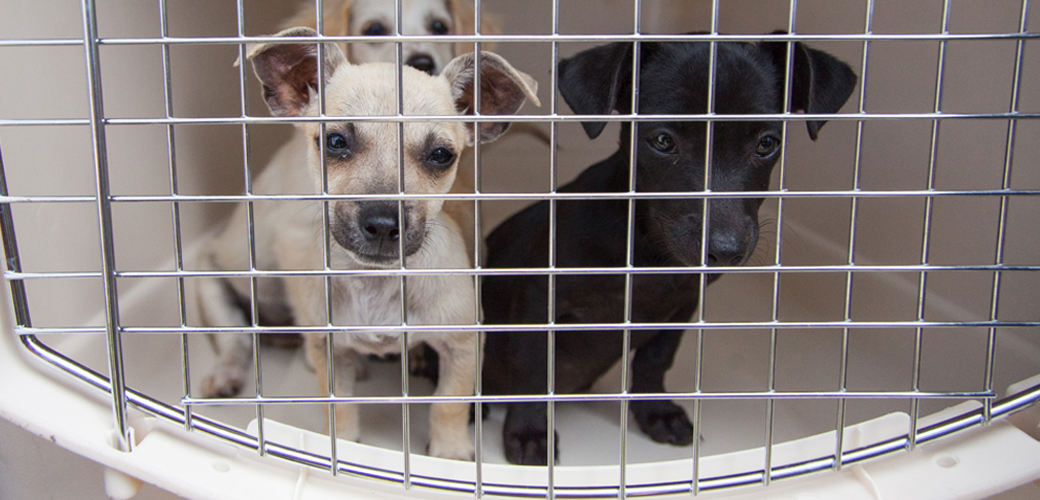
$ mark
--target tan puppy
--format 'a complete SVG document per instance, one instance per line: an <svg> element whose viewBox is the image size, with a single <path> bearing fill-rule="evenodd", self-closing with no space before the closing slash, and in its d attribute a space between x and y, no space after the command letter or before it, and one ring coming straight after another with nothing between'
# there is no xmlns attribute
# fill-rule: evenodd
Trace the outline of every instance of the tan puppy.
<svg viewBox="0 0 1040 500"><path fill-rule="evenodd" d="M323 34L331 36L377 36L392 35L396 33L395 16L396 0L324 0L322 5L323 11ZM456 0L402 0L402 35L457 35L474 34L474 13L470 4ZM422 43L402 43L403 63L432 74L438 74L455 55L473 51L473 43ZM364 43L346 43L340 45L350 62L395 62L395 44L384 42ZM297 14L287 21L285 27L300 26L316 28L315 0L305 0ZM482 19L482 33L498 33L496 22L485 14Z"/></svg>
<svg viewBox="0 0 1040 500"><path fill-rule="evenodd" d="M381 36L396 34L395 17L396 0L323 0L323 34L329 36ZM474 35L474 14L472 2L457 0L402 0L402 35ZM446 63L458 54L465 54L474 50L473 42L445 43L425 43L402 43L402 59L405 64L435 75L440 73ZM358 42L338 44L352 63L395 62L395 44L390 42ZM458 180L452 191L460 193L473 193L474 161L471 150L463 154L460 162ZM303 0L300 10L282 26L286 28L297 26L316 28L315 0ZM512 127L511 132L531 135L548 146L550 142L550 136L536 125L525 122ZM495 34L501 32L495 17L483 13L481 34ZM472 213L473 203L453 203L444 208L452 213ZM413 351L413 369L421 372L420 364L426 361L420 352ZM468 244L475 239L472 226L464 226L462 235ZM483 50L493 49L494 43L483 43ZM469 249L472 255L472 244Z"/></svg>
<svg viewBox="0 0 1040 500"><path fill-rule="evenodd" d="M331 269L377 269L399 267L399 248L403 246L408 269L471 268L460 226L473 224L472 217L452 218L445 213L440 200L405 200L403 229L399 223L397 200L330 200L328 206ZM342 121L327 123L323 138L318 123L300 123L295 137L281 149L252 186L257 193L315 193L322 187L320 152L323 143L329 194L397 194L399 172L396 122ZM331 279L331 315L326 312L325 277L256 278L257 310L272 323L325 326L330 315L335 326L380 326L401 324L400 278L390 276L380 277L337 276ZM476 140L488 142L503 134L509 123L482 123L475 133L472 124L460 122L421 122L404 124L404 183L407 194L447 194L455 179L458 155ZM254 202L255 267L262 270L323 270L320 201L303 210L299 202ZM276 116L314 116L318 114L316 45L279 43L255 45L248 51L272 112ZM351 65L335 44L325 44L324 77L327 116L395 116L397 111L396 68L384 63ZM473 106L474 56L468 53L449 62L439 77L403 67L404 115L450 115L471 113ZM407 277L407 318L409 324L475 324L473 276L450 274ZM423 342L435 350L441 358L437 395L473 395L477 338L473 332L416 332L409 336L410 346ZM535 81L492 52L481 56L481 112L498 115L514 114L528 97L538 105ZM399 333L357 330L335 333L332 347L336 355L336 396L352 396L356 376L355 353L381 355L402 350ZM197 294L204 321L211 326L248 326L249 280L200 279ZM234 395L241 389L251 358L250 335L221 334L213 336L219 355L217 368L201 383L204 397ZM473 447L468 431L468 404L432 404L429 454L440 457L473 460ZM225 230L203 251L203 267L230 270L249 269L248 254L241 251L247 237L247 210L245 204L237 208ZM328 393L326 334L309 334L306 343L322 393ZM359 426L356 405L336 405L337 436L358 440ZM292 28L277 36L316 36L309 28Z"/></svg>

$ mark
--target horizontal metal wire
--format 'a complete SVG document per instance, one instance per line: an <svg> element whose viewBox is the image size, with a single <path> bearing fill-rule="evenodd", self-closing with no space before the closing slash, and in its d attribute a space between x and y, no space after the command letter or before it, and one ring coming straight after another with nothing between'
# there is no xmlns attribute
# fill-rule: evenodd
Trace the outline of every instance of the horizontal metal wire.
<svg viewBox="0 0 1040 500"><path fill-rule="evenodd" d="M319 201L410 200L510 201L572 200L687 199L808 198L886 198L897 197L916 198L976 196L980 197L1031 196L1040 195L1040 190L1028 189L977 190L840 190L726 191L671 192L624 192L581 193L569 192L541 193L469 193L421 194L417 193L389 194L280 194L262 195L254 194L232 195L121 195L109 196L113 202L126 203L177 203L192 202L231 203L265 201ZM96 197L83 195L38 195L16 196L0 196L0 203L22 204L35 203L93 203Z"/></svg>
<svg viewBox="0 0 1040 500"><path fill-rule="evenodd" d="M107 378L45 345L33 336L22 337L23 344L38 357L103 392L110 392ZM973 410L919 430L912 439L918 445L982 425L984 420L981 410ZM193 430L254 451L258 446L257 437L199 415L192 415ZM851 465L905 450L911 436L903 435L863 447L839 452L842 465ZM179 426L184 424L186 410L159 401L132 389L127 389L127 400L137 408ZM265 444L267 454L319 470L329 470L330 458L268 440ZM769 472L770 478L777 479L796 477L833 468L836 457L830 455L820 458L775 466ZM698 491L710 491L760 483L766 471L759 470L734 475L697 478ZM1040 386L1034 386L993 403L991 419L1001 418L1040 401ZM691 486L689 479L625 485L629 496L676 494L689 494ZM339 472L365 478L397 483L403 482L403 475L399 472L338 460L337 467ZM554 495L560 498L609 498L617 496L618 485L590 485L577 487L557 486ZM481 487L485 494L525 497L545 497L545 487L504 484L483 481ZM473 493L477 486L472 482L449 480L412 473L410 479L413 486Z"/></svg>
<svg viewBox="0 0 1040 500"><path fill-rule="evenodd" d="M882 33L814 34L633 34L538 34L399 35L391 34L380 37L379 43L475 43L557 42L561 43L588 42L598 43L605 42L759 42L763 41L792 42L846 41L851 42L876 41L940 41L963 40L1024 40L1040 38L1040 33L994 32L990 33L952 33L886 34ZM99 38L98 43L102 45L239 45L245 43L324 43L347 42L373 43L371 37L362 35L323 35L312 37L294 37L290 39L271 36L124 38ZM0 47L83 45L83 39L14 39L0 40Z"/></svg>
<svg viewBox="0 0 1040 500"><path fill-rule="evenodd" d="M211 406L268 404L275 405L352 403L357 404L390 404L471 403L477 402L499 404L512 403L559 402L605 402L659 400L766 400L853 399L977 399L996 398L996 393L984 391L970 392L886 391L808 391L799 392L771 391L735 391L731 392L675 392L653 393L589 393L514 395L446 396L359 396L343 397L301 396L297 397L277 396L213 398L182 398L181 403L187 405Z"/></svg>
<svg viewBox="0 0 1040 500"><path fill-rule="evenodd" d="M0 119L0 126L88 126L92 124L89 119L75 118L29 118L27 119Z"/></svg>
<svg viewBox="0 0 1040 500"><path fill-rule="evenodd" d="M550 328L569 331L636 330L678 330L701 329L725 330L740 329L859 329L966 328L1031 328L1040 327L1040 321L929 321L910 320L906 321L761 321L646 323L642 322L620 323L528 324L489 324L445 325L441 324L419 325L381 325L365 326L353 325L295 326L280 327L270 326L199 327L193 326L120 326L121 333L150 335L161 334L194 334L291 333L372 332L391 334L407 331L411 333L424 332L543 332ZM63 327L15 327L14 332L19 335L68 334L89 334L104 333L104 327Z"/></svg>
<svg viewBox="0 0 1040 500"><path fill-rule="evenodd" d="M904 273L933 272L966 272L1040 271L1040 265L946 265L924 264L902 265L856 265L841 264L808 266L802 265L780 265L724 267L597 267L491 268L438 269L434 268L413 269L391 268L379 269L253 270L229 271L218 270L124 271L115 271L115 277L136 279L153 278L245 278L258 277L269 278L358 276L381 277L436 275L507 276L532 275L538 276L561 275L604 275L709 274L815 273L881 272ZM9 281L25 280L68 279L96 279L103 275L99 272L24 272L6 271L3 276Z"/></svg>
<svg viewBox="0 0 1040 500"><path fill-rule="evenodd" d="M720 121L730 122L773 121L881 121L899 120L1034 119L1040 118L1040 113L1007 112L991 113L876 113L861 113L813 114L803 113L727 114L664 114L562 115L558 114L530 115L440 115L318 116L258 116L190 117L105 118L103 124L116 126L147 125L230 125L324 123L344 121L363 122L411 123L442 122L531 122L535 123L602 122L683 122ZM70 118L45 119L37 118L0 119L0 126L90 125L89 120Z"/></svg>

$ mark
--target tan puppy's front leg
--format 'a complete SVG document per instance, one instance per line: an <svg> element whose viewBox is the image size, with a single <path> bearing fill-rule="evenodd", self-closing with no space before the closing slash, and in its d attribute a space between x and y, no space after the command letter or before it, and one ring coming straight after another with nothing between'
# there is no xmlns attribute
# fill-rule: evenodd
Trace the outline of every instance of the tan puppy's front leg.
<svg viewBox="0 0 1040 500"><path fill-rule="evenodd" d="M209 337L217 355L216 365L202 380L200 389L203 398L216 398L233 397L239 394L245 383L253 357L252 337L248 335L227 333L229 334L210 334ZM241 309L237 305L227 284L216 278L205 278L200 280L195 291L203 321L206 326L222 327L245 326L249 324ZM204 262L209 263L208 257Z"/></svg>
<svg viewBox="0 0 1040 500"><path fill-rule="evenodd" d="M324 395L330 395L327 359L326 334L307 334L307 354L314 364L320 393ZM356 377L356 353L349 350L345 352L335 353L335 387L336 396L353 396ZM336 432L338 438L357 442L360 434L358 409L356 404L335 404Z"/></svg>
<svg viewBox="0 0 1040 500"><path fill-rule="evenodd" d="M429 455L437 457L470 461L474 460L474 449L469 430L469 403L437 403L431 405ZM439 379L435 395L440 396L472 396L474 392L476 357L473 341L454 341L435 346L440 359Z"/></svg>

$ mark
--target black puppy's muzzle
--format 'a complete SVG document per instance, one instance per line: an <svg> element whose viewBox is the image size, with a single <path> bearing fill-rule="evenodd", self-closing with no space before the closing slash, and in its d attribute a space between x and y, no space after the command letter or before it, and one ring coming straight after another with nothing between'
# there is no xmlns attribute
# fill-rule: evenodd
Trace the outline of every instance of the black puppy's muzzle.
<svg viewBox="0 0 1040 500"><path fill-rule="evenodd" d="M742 235L735 233L726 233L716 234L714 232L709 237L707 261L707 265L711 267L734 267L743 264L749 257L752 246L748 240L758 238L748 238L747 235Z"/></svg>
<svg viewBox="0 0 1040 500"><path fill-rule="evenodd" d="M710 202L710 223L707 246L706 264L711 267L733 267L742 265L748 260L758 241L757 207L743 199L720 199Z"/></svg>
<svg viewBox="0 0 1040 500"><path fill-rule="evenodd" d="M433 75L436 68L436 63L431 55L424 53L417 53L408 58L405 64L419 70L427 73Z"/></svg>

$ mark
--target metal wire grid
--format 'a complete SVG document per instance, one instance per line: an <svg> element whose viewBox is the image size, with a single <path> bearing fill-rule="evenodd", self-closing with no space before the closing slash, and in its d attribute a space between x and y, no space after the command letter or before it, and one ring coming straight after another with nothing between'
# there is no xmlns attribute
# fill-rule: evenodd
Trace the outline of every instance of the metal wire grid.
<svg viewBox="0 0 1040 500"><path fill-rule="evenodd" d="M790 0L788 35L723 35L718 33L719 0L712 1L712 32L698 35L648 35L641 33L641 0L635 0L632 35L562 35L559 29L559 0L553 0L552 35L481 35L481 15L475 15L474 35L419 36L401 35L401 0L396 0L395 33L386 39L396 42L397 111L396 117L347 117L351 120L397 122L399 144L403 144L403 124L420 121L495 121L495 116L479 114L479 71L475 116L404 116L401 80L402 42L473 42L478 59L482 42L551 42L550 115L510 116L509 121L550 122L550 193L482 193L480 147L475 145L475 193L430 196L405 193L402 171L398 195L330 195L325 180L320 196L256 195L251 191L249 124L270 123L327 122L345 118L326 116L323 84L319 83L319 117L274 118L250 116L246 104L246 65L239 66L241 116L232 118L181 118L173 116L169 48L177 44L238 44L240 61L244 59L246 43L284 41L274 37L245 37L243 0L237 0L237 37L181 38L168 36L166 0L160 0L160 38L99 38L94 0L82 0L84 39L0 40L0 47L79 45L84 49L90 104L89 119L0 119L0 126L90 125L92 133L96 184L96 196L13 196L8 193L0 154L0 216L19 337L28 350L110 396L121 449L132 449L126 413L129 405L199 432L269 455L316 468L417 486L484 494L545 497L605 497L706 491L785 478L847 465L916 446L1006 415L1040 401L1040 385L997 401L993 386L997 327L1039 327L1040 321L1014 322L997 320L1001 274L1005 271L1040 271L1040 266L1011 266L1003 263L1009 198L1040 195L1040 190L1011 190L1010 180L1017 120L1040 118L1040 114L1018 112L1024 42L1040 36L1027 31L1029 0L1023 0L1017 33L949 34L950 0L944 2L942 34L882 35L872 33L874 0L868 0L863 34L847 35L804 35L796 33L797 0ZM557 124L576 121L707 121L706 164L710 166L713 126L716 121L783 120L785 136L788 120L854 120L858 125L852 190L786 191L783 152L779 166L779 189L761 192L697 192L693 199L760 197L778 199L777 231L783 230L784 199L805 197L850 199L851 213L847 265L782 266L779 233L772 265L712 268L715 273L773 273L772 317L770 321L706 322L703 311L705 281L702 274L698 317L686 323L639 323L631 321L631 277L638 274L702 273L703 268L634 268L632 254L635 200L676 196L672 193L635 192L635 153L630 157L629 218L627 266L622 268L568 268L555 266L555 207L558 200L615 198L618 194L557 192ZM395 276L401 278L402 325L364 329L402 333L402 349L406 351L408 331L549 331L548 394L535 396L489 396L481 394L479 368L474 397L413 396L408 393L408 357L403 355L401 397L344 397L333 394L332 362L329 366L330 394L326 397L278 397L263 395L258 342L260 333L337 332L351 329L333 326L330 306L326 325L317 327L261 327L257 322L256 279L268 277L325 276L327 307L333 276ZM638 108L639 45L645 41L710 41L711 47L710 82L714 82L715 43L727 41L862 41L861 83L867 78L870 43L879 40L934 40L940 44L932 113L866 113L866 86L860 85L857 112L839 115L792 115L785 90L786 110L777 115L725 115L715 113L713 97L705 115L641 115ZM434 198L482 201L547 199L550 203L550 260L547 268L501 269L408 269L403 258L399 269L350 271L330 269L327 210L323 210L324 269L303 271L264 271L255 269L252 203L263 200L306 200L323 202L373 198L399 201ZM621 402L618 484L570 488L554 487L554 457L549 456L547 486L489 484L482 481L482 420L476 419L476 481L468 482L411 474L409 458L409 403L475 402L479 416L482 403L547 401L549 429L554 428L555 402L588 401ZM700 446L695 438L692 453L692 480L653 484L627 484L627 402L647 399L692 399L694 429L700 429L700 402L708 400L762 399L767 403L765 457L761 469L724 477L699 477ZM626 310L623 323L566 325L568 330L612 329L625 331L620 394L557 394L553 391L555 276L576 274L625 275ZM457 273L476 276L535 273L549 278L549 324L495 325L407 325L404 277L434 273ZM23 272L20 266L10 204L94 202L98 213L102 261L101 272ZM555 72L561 42L634 41L632 113L609 116L559 115ZM1008 113L943 113L942 102L946 43L953 40L993 40L1016 40L1016 55L1011 100ZM931 120L931 150L927 190L862 191L860 185L863 127L870 120ZM246 193L238 196L194 196L179 193L174 128L182 124L241 124ZM998 190L936 190L934 182L938 135L942 121L968 119L1008 121L1002 188ZM249 223L250 271L189 271L184 268L179 204L195 202L246 202ZM999 229L993 264L945 266L928 263L933 199L968 195L1000 198ZM105 118L98 51L100 45L160 45L162 50L165 114L162 118ZM924 197L926 205L920 265L860 265L855 263L855 229L860 198ZM631 330L688 328L697 332L696 389L690 393L628 394L628 348ZM166 125L171 193L167 196L112 196L109 191L106 133L107 126ZM755 392L702 392L699 375L703 362L704 329L764 328L771 330L768 390ZM402 404L404 457L403 471L377 469L336 457L335 416L330 403ZM190 334L250 333L253 337L256 396L209 400L191 396L187 343ZM927 392L920 389L922 331L933 327L988 328L984 390L975 392ZM112 209L113 203L168 202L172 208L176 271L119 271L113 254ZM916 332L911 391L847 391L849 332L859 328L913 328ZM777 331L798 328L834 328L842 330L840 389L828 392L777 392L775 387ZM773 465L774 402L784 400L829 399L837 401L835 454L795 464ZM23 284L27 279L102 278L104 285L107 324L103 327L33 328ZM122 334L172 333L181 335L183 390L182 406L170 406L124 385ZM201 328L187 325L184 279L208 276L250 278L253 325L246 327ZM989 320L969 322L926 321L924 315L928 271L992 271L993 279ZM777 313L781 273L843 272L846 279L843 321L781 322ZM851 312L852 283L857 273L918 272L917 320L912 321L852 321ZM329 404L331 456L324 456L265 440L263 406L271 404ZM116 278L176 278L180 320L178 327L129 327L120 325ZM854 450L844 450L845 410L848 399L891 398L910 401L910 426L905 435ZM49 333L105 333L109 352L108 376L98 373L42 343L35 335ZM192 412L194 405L255 405L259 426L255 436ZM925 428L917 428L922 399L982 399L983 407ZM363 42L363 36L321 36L294 41ZM476 262L480 262L480 234L476 232ZM705 168L705 185L710 185L710 168ZM481 13L481 0L473 0L476 13ZM481 217L479 202L475 216L478 229ZM480 279L475 281L479 311ZM702 264L706 259L707 245L702 245ZM791 63L784 78L789 88ZM322 0L316 0L316 12L322 12ZM548 449L555 449L550 431ZM319 73L323 62L319 45ZM398 158L403 170L403 149Z"/></svg>

